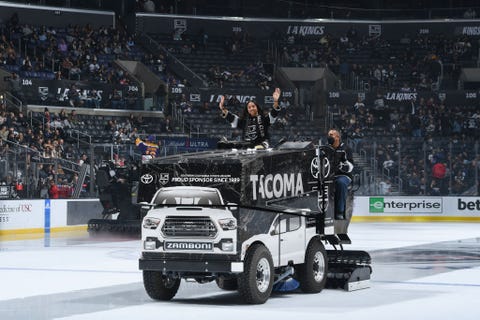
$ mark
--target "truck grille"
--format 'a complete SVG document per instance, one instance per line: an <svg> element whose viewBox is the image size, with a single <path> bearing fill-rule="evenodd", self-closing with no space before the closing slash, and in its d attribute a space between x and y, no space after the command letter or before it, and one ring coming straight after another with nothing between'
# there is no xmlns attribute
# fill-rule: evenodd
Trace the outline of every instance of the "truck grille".
<svg viewBox="0 0 480 320"><path fill-rule="evenodd" d="M163 223L162 231L165 237L198 237L213 238L217 235L217 230L214 224L209 217L191 217L187 216L177 217L167 216L164 225Z"/></svg>

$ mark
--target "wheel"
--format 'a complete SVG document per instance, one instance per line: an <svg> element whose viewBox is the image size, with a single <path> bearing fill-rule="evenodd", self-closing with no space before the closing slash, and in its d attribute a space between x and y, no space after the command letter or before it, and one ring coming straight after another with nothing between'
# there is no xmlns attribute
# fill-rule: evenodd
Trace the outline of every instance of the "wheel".
<svg viewBox="0 0 480 320"><path fill-rule="evenodd" d="M238 283L236 278L226 278L221 276L215 279L215 280L217 284L220 289L228 291L237 290L238 288Z"/></svg>
<svg viewBox="0 0 480 320"><path fill-rule="evenodd" d="M273 288L274 274L273 261L270 253L262 244L255 244L248 250L244 264L244 272L239 275L238 282L238 289L245 302L252 304L262 304L266 302L270 296Z"/></svg>
<svg viewBox="0 0 480 320"><path fill-rule="evenodd" d="M313 240L307 248L305 259L305 262L296 266L295 271L295 278L299 281L301 290L306 293L317 293L324 289L326 284L327 276L328 263L326 251L322 243L317 240Z"/></svg>
<svg viewBox="0 0 480 320"><path fill-rule="evenodd" d="M143 273L143 280L145 289L147 293L152 299L159 300L171 300L176 294L179 288L180 284L180 278L173 278L166 276L164 276L161 272L144 270Z"/></svg>

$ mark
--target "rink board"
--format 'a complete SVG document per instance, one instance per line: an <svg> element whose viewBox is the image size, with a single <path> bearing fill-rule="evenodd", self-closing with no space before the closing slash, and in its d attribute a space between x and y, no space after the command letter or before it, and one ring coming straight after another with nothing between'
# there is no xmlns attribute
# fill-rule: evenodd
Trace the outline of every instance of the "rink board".
<svg viewBox="0 0 480 320"><path fill-rule="evenodd" d="M480 197L416 197L361 196L355 197L352 222L431 222L440 221L480 222ZM4 200L0 201L0 235L39 233L50 233L74 230L86 230L86 223L90 218L100 218L102 209L98 199L83 199L71 200L65 199L51 200L47 199L37 200Z"/></svg>

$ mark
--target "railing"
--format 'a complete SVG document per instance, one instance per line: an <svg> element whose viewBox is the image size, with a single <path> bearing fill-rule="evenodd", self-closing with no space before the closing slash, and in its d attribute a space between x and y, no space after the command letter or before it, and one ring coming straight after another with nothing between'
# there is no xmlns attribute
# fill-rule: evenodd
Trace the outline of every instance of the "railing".
<svg viewBox="0 0 480 320"><path fill-rule="evenodd" d="M2 93L4 96L4 100L6 101L7 105L8 108L12 107L16 109L25 113L23 102L19 99L10 93L10 92L7 91Z"/></svg>
<svg viewBox="0 0 480 320"><path fill-rule="evenodd" d="M430 19L463 18L469 8L460 6L457 2L449 1L451 8L414 8L414 2L397 3L375 1L365 2L365 8L353 7L353 1L342 2L343 6L337 5L324 5L322 1L276 1L274 6L270 6L268 10L259 10L258 3L254 1L241 1L242 5L229 6L229 2L203 1L189 1L185 4L179 5L180 1L171 1L171 13L182 15L192 15L246 17L255 17L296 18L303 19L307 18L344 19L386 20L391 19ZM102 8L111 11L111 5L96 1L44 0L38 2L48 6L67 8L87 8L95 10ZM469 3L477 5L473 9L479 14L480 8L475 1L463 2L464 5ZM9 2L25 3L25 0L12 0ZM433 7L435 2L431 2ZM99 2L104 4L99 6Z"/></svg>
<svg viewBox="0 0 480 320"><path fill-rule="evenodd" d="M77 130L76 129L72 129L68 131L71 138L75 139L77 146L77 148L79 148L81 143L91 144L92 142L92 136L85 133ZM85 140L83 139L81 138L85 138Z"/></svg>
<svg viewBox="0 0 480 320"><path fill-rule="evenodd" d="M390 184L396 194L417 196L426 195L479 195L479 169L478 162L480 158L478 141L470 140L458 141L440 137L425 141L421 139L409 137L385 138L366 137L362 143L359 153L361 159L367 158L366 166L362 168L356 166L357 171L367 170L371 172L372 180L376 190L381 182ZM383 163L387 159L394 161L393 167L385 168ZM371 193L370 187L363 187L360 193ZM390 154L390 158L385 155Z"/></svg>
<svg viewBox="0 0 480 320"><path fill-rule="evenodd" d="M169 62L168 67L172 69L176 73L180 76L184 78L189 80L194 86L199 87L208 87L208 83L173 55L163 46L149 36L144 34L137 34L137 41L141 42L141 44L148 48L153 52L157 53L162 52L165 56Z"/></svg>
<svg viewBox="0 0 480 320"><path fill-rule="evenodd" d="M79 173L79 165L66 159L45 157L37 150L28 147L8 140L2 140L2 143L9 148L2 148L3 154L0 156L3 161L0 174L0 179L3 184L14 187L19 183L23 184L24 188L22 197L27 198L37 198L41 196L41 189L45 187L44 180L43 183L40 174L39 165L53 165L53 173L57 173L60 168L68 172L75 173ZM57 174L54 174L51 178L57 182Z"/></svg>

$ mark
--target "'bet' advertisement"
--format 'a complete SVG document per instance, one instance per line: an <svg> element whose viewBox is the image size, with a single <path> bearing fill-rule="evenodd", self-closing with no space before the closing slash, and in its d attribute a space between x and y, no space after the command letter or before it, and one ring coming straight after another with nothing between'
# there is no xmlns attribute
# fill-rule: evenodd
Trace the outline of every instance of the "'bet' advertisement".
<svg viewBox="0 0 480 320"><path fill-rule="evenodd" d="M390 196L363 196L359 197L355 197L353 216L409 216L468 217L475 217L480 219L480 197L412 197Z"/></svg>

